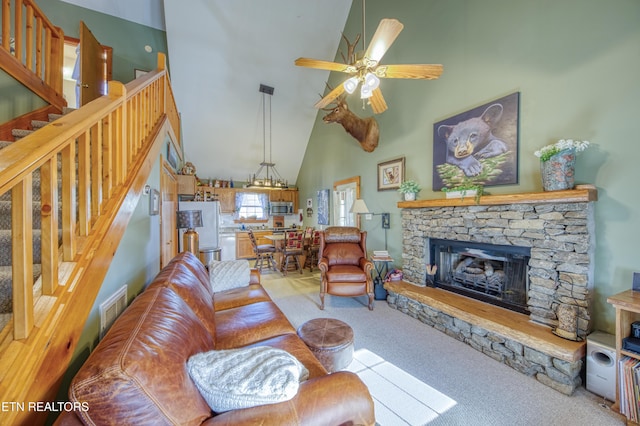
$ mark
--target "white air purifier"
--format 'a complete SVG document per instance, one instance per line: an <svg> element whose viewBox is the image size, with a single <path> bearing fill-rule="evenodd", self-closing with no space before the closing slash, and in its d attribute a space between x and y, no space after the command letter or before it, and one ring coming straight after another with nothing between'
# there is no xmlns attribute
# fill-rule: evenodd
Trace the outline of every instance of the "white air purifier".
<svg viewBox="0 0 640 426"><path fill-rule="evenodd" d="M615 336L604 332L596 331L587 336L586 385L587 390L603 397L610 401L615 401L616 393L616 359Z"/></svg>

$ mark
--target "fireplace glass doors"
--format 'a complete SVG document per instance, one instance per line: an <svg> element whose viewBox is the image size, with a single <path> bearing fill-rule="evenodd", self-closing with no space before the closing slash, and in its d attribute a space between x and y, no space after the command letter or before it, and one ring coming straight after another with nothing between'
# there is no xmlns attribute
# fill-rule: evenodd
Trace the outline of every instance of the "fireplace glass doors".
<svg viewBox="0 0 640 426"><path fill-rule="evenodd" d="M528 279L528 265L530 257L530 248L524 247L435 239L429 239L431 264L437 264L437 269L434 276L427 275L427 284L438 287L519 312L529 314L527 303Z"/></svg>

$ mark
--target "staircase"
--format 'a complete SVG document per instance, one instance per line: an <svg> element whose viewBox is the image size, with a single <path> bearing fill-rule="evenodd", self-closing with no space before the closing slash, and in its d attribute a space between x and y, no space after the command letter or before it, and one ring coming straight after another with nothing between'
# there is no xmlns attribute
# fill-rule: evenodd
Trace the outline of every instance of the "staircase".
<svg viewBox="0 0 640 426"><path fill-rule="evenodd" d="M11 191L0 196L0 331L9 322L12 311L12 265L11 204ZM34 298L41 296L41 285L38 279L41 274L40 260L41 256L41 240L40 229L41 225L40 180L40 172L36 170L33 175L32 193L33 197L32 219L33 223L33 252L34 262L33 269L34 291ZM13 129L12 134L16 141L36 131L63 116L62 114L49 114L49 121L32 120L30 129ZM0 150L16 142L0 141ZM63 115L74 109L65 108Z"/></svg>

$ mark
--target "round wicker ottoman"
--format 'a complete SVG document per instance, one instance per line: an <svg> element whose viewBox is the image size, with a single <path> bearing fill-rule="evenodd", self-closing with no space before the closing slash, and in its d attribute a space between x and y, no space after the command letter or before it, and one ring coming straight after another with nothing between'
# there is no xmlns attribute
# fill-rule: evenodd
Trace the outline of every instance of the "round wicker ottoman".
<svg viewBox="0 0 640 426"><path fill-rule="evenodd" d="M351 362L353 357L354 341L353 329L347 324L339 320L327 318L317 318L308 321L300 326L297 331L298 335L310 349L328 372L334 372L346 368Z"/></svg>

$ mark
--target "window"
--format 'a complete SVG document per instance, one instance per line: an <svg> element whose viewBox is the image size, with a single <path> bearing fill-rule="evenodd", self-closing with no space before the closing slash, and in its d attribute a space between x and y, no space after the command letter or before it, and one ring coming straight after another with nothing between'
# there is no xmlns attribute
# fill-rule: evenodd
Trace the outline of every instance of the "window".
<svg viewBox="0 0 640 426"><path fill-rule="evenodd" d="M236 194L236 219L243 219L268 220L268 208L269 198L267 194L240 192Z"/></svg>

